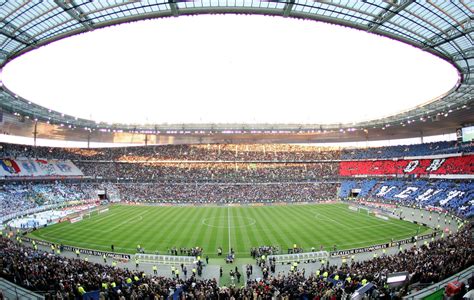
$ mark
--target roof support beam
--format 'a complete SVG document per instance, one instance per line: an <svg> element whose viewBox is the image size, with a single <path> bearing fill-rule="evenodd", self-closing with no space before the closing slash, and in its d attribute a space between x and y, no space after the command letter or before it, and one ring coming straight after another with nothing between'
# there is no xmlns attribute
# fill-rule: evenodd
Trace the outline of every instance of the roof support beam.
<svg viewBox="0 0 474 300"><path fill-rule="evenodd" d="M0 20L3 21L4 21L9 17L15 13L29 3L29 1L24 1L23 4L22 4L10 12L5 16Z"/></svg>
<svg viewBox="0 0 474 300"><path fill-rule="evenodd" d="M368 32L373 32L386 22L388 21L399 13L404 10L411 4L415 1L413 0L406 0L401 2L401 4L397 6L393 9L390 9L394 6L393 4L389 4L388 8L383 12L381 13L371 21L368 25L369 29Z"/></svg>
<svg viewBox="0 0 474 300"><path fill-rule="evenodd" d="M8 38L17 42L25 45L29 45L29 43L25 41L21 38L18 36L13 35L9 32L5 30L2 28L0 28L0 34L6 36Z"/></svg>
<svg viewBox="0 0 474 300"><path fill-rule="evenodd" d="M455 23L459 25L460 27L464 28L464 26L460 23L445 10L443 9L438 5L437 5L430 0L427 0L427 2L441 12Z"/></svg>
<svg viewBox="0 0 474 300"><path fill-rule="evenodd" d="M67 6L71 4L67 4L61 0L54 0L55 3L61 8L70 16L78 22L84 27L88 30L92 30L94 29L92 21L91 22L86 15L78 8L74 6L69 6L71 7ZM73 3L72 0L71 3Z"/></svg>
<svg viewBox="0 0 474 300"><path fill-rule="evenodd" d="M290 14L295 2L295 0L290 0L290 1L286 3L283 9L283 15L284 17L288 17Z"/></svg>
<svg viewBox="0 0 474 300"><path fill-rule="evenodd" d="M469 33L474 32L474 28L471 24L470 26L466 26L464 30L460 31L456 29L452 28L448 31L446 32L447 38L440 41L441 37L435 37L432 44L427 43L428 47L433 48L435 48L447 43L451 42L461 37L466 36L470 40ZM468 22L472 24L473 21Z"/></svg>
<svg viewBox="0 0 474 300"><path fill-rule="evenodd" d="M9 38L13 39L15 36L18 40L15 39L16 41L21 40L21 43L25 44L36 43L36 40L30 34L21 31L21 28L19 28L10 23L6 23L5 21L0 21L4 26L4 28L0 29L4 35L8 36ZM18 31L21 33L17 34L14 33ZM3 29L5 28L9 29L7 30Z"/></svg>
<svg viewBox="0 0 474 300"><path fill-rule="evenodd" d="M172 15L176 17L179 15L178 6L177 8L176 0L169 0L169 3Z"/></svg>

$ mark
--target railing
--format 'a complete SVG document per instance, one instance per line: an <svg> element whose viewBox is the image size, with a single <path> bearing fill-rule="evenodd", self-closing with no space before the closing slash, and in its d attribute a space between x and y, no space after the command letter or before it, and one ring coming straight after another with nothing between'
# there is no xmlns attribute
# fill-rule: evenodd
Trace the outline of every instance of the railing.
<svg viewBox="0 0 474 300"><path fill-rule="evenodd" d="M44 300L45 298L44 296L40 295L21 287L2 278L0 278L0 289L3 293L5 299L26 300Z"/></svg>
<svg viewBox="0 0 474 300"><path fill-rule="evenodd" d="M140 263L166 264L171 265L175 265L184 264L189 265L195 263L196 259L195 257L191 256L183 256L161 255L157 255L137 253L136 255L135 253L135 259L138 259Z"/></svg>
<svg viewBox="0 0 474 300"><path fill-rule="evenodd" d="M421 299L445 287L449 282L454 281L461 281L466 280L472 276L474 275L474 266L472 266L444 280L419 291L404 297L403 299L411 300L420 299Z"/></svg>
<svg viewBox="0 0 474 300"><path fill-rule="evenodd" d="M268 259L275 259L276 264L277 263L287 263L294 262L315 261L323 259L326 260L329 258L329 253L326 251L318 251L316 252L308 252L292 254L274 255L270 255L269 254Z"/></svg>

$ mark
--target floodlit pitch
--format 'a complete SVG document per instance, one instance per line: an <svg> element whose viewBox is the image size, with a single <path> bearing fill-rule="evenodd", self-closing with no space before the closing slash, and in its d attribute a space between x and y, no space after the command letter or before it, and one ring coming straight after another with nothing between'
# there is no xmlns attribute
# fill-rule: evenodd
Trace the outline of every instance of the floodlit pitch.
<svg viewBox="0 0 474 300"><path fill-rule="evenodd" d="M413 223L392 219L386 221L369 214L365 211L357 212L350 210L346 204L329 204L272 206L175 207L157 206L135 206L117 205L111 206L108 212L100 214L93 214L76 223L65 222L35 231L29 236L57 243L93 249L109 251L113 244L116 252L135 253L138 244L148 253L168 254L168 249L174 247L202 247L206 256L217 257L217 247L222 247L226 253L232 247L238 257L250 257L250 247L269 246L279 246L283 254L295 244L309 252L313 246L317 251L323 246L325 250L332 250L335 244L338 249L357 248L409 237L422 233L429 229Z"/></svg>

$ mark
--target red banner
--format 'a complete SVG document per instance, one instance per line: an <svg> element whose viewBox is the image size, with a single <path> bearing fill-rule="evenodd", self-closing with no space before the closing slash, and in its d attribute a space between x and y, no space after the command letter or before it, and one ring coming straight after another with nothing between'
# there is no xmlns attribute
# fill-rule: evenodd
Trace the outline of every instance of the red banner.
<svg viewBox="0 0 474 300"><path fill-rule="evenodd" d="M340 176L372 175L404 175L402 174L425 175L434 174L438 175L457 174L470 175L474 174L474 155L467 155L469 156L428 159L398 160L356 161L342 161L340 164Z"/></svg>

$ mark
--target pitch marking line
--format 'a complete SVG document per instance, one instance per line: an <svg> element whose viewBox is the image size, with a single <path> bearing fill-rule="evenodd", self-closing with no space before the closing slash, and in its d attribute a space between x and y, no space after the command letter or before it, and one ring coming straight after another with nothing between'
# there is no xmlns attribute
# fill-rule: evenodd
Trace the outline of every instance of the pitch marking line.
<svg viewBox="0 0 474 300"><path fill-rule="evenodd" d="M231 225L230 220L230 205L228 208L228 230L229 246L229 254L231 251L231 228L230 223Z"/></svg>
<svg viewBox="0 0 474 300"><path fill-rule="evenodd" d="M323 214L319 213L315 213L314 217L316 218L320 217L324 217L333 222L338 224L343 227L348 229L351 227L349 227L344 224L340 223L340 222L329 217Z"/></svg>

